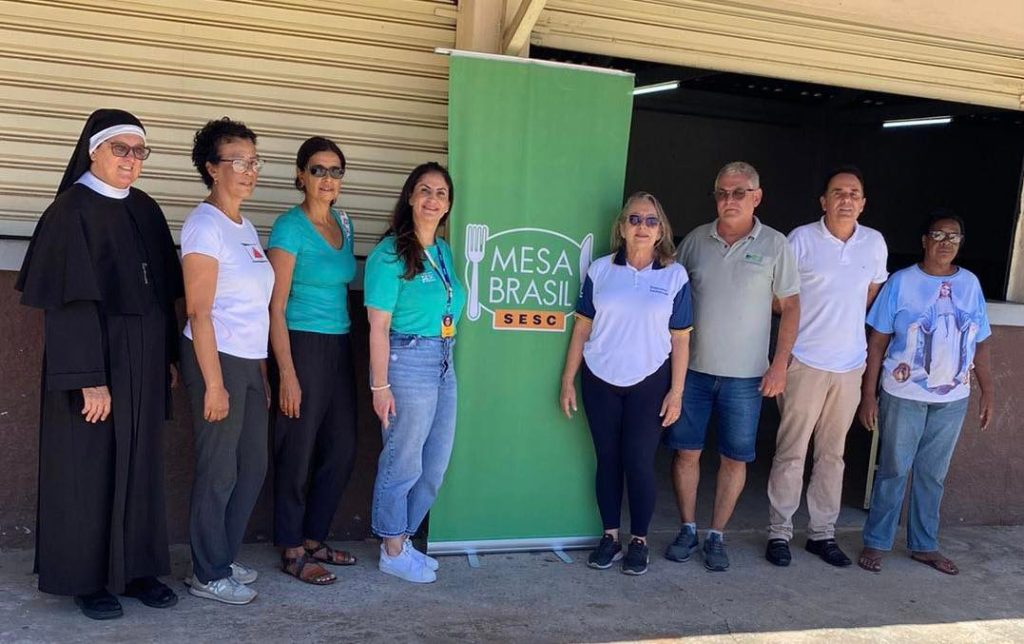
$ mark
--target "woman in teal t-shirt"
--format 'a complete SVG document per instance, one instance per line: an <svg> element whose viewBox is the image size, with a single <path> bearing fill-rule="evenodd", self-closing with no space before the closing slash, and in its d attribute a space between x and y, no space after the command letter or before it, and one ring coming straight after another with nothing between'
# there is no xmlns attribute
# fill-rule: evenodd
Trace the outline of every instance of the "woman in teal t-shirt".
<svg viewBox="0 0 1024 644"><path fill-rule="evenodd" d="M347 552L334 550L325 543L333 516L350 476L354 460L356 431L355 392L347 292L356 271L351 222L346 213L333 209L345 170L345 157L336 144L323 137L313 137L304 142L297 153L295 186L306 195L302 203L277 217L270 236L268 255L275 272L275 284L270 306L271 343L280 374L279 407L274 428L274 541L282 550L282 566L284 571L309 584L326 585L334 582L337 577L320 564L352 565L356 559Z"/></svg>
<svg viewBox="0 0 1024 644"><path fill-rule="evenodd" d="M382 538L379 570L414 583L434 582L439 562L414 548L408 538L415 533L435 499L450 458L454 436L456 411L456 381L452 350L458 321L466 301L465 289L457 278L451 248L436 236L437 227L447 219L454 200L453 184L446 168L433 162L418 166L407 178L393 213L389 231L368 257L365 272L365 298L370 326L370 361L374 411L381 420L383 445L374 489L372 530Z"/></svg>

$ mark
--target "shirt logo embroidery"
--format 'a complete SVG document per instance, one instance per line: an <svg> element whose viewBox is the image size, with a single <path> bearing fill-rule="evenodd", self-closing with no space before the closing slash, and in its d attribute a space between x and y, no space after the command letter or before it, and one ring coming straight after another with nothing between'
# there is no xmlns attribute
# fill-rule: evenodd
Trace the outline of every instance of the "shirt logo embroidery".
<svg viewBox="0 0 1024 644"><path fill-rule="evenodd" d="M651 285L649 288L650 292L663 295L668 295L668 290L662 287Z"/></svg>
<svg viewBox="0 0 1024 644"><path fill-rule="evenodd" d="M425 272L420 274L420 279L422 283L431 283L435 281L434 275L429 272Z"/></svg>
<svg viewBox="0 0 1024 644"><path fill-rule="evenodd" d="M242 243L242 245L252 262L257 263L266 263L267 259L260 248L258 244L248 243Z"/></svg>
<svg viewBox="0 0 1024 644"><path fill-rule="evenodd" d="M759 254L753 253L746 253L743 258L744 262L760 265L764 263L764 256Z"/></svg>

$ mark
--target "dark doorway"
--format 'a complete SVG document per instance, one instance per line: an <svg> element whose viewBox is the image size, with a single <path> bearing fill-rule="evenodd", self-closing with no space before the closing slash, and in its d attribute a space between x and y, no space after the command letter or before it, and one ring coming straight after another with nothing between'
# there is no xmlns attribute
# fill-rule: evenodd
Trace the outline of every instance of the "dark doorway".
<svg viewBox="0 0 1024 644"><path fill-rule="evenodd" d="M900 269L920 258L920 224L935 207L952 208L967 221L968 239L957 262L978 275L989 300L1005 300L1010 259L1018 212L1024 154L1024 113L1007 110L732 73L696 69L535 47L530 57L631 71L636 75L636 87L678 80L678 89L635 96L625 194L641 189L655 194L665 206L677 238L715 217L715 206L709 195L718 168L737 159L752 163L760 173L765 196L757 213L762 222L785 233L822 215L819 202L824 174L832 167L851 162L864 170L867 206L859 222L883 232L889 246L889 271ZM760 528L767 524L766 482L773 455L779 415L774 402L765 400L755 462L749 469L746 488L730 528ZM856 423L848 435L842 525L861 525L871 435ZM698 524L705 528L710 519L717 459L712 442L705 448L698 505ZM662 454L658 464L664 474L653 531L672 532L678 526L668 474L669 454ZM884 121L950 115L949 124L923 127L882 128ZM798 536L807 519L798 515L795 522Z"/></svg>

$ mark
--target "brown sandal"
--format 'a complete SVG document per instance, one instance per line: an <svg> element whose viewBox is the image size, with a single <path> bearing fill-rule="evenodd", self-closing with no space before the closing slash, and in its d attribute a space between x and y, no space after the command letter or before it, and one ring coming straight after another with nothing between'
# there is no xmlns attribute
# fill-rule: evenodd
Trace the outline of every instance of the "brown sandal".
<svg viewBox="0 0 1024 644"><path fill-rule="evenodd" d="M959 575L959 569L952 560L937 552L930 553L911 553L911 559L929 566L945 574L952 575Z"/></svg>
<svg viewBox="0 0 1024 644"><path fill-rule="evenodd" d="M858 558L858 566L867 571L877 573L881 572L883 555L881 551L869 548L864 548L861 552Z"/></svg>
<svg viewBox="0 0 1024 644"><path fill-rule="evenodd" d="M314 548L305 548L307 555L312 559L318 562L330 565L343 566L348 566L355 565L357 561L355 556L347 551L334 549L325 542L322 542Z"/></svg>
<svg viewBox="0 0 1024 644"><path fill-rule="evenodd" d="M282 571L306 583L322 586L333 584L337 579L334 574L324 569L306 553L304 553L296 557L289 557L282 554ZM316 568L324 572L319 574L315 572ZM310 569L313 572L305 572Z"/></svg>

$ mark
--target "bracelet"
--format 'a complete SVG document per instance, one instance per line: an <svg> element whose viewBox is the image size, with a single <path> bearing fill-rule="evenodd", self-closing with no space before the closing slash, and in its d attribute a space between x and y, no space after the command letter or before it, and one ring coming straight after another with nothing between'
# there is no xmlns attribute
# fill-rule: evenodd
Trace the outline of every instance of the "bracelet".
<svg viewBox="0 0 1024 644"><path fill-rule="evenodd" d="M382 390L390 389L392 384L388 383L380 386L375 386L371 385L370 388L371 392L384 391Z"/></svg>

